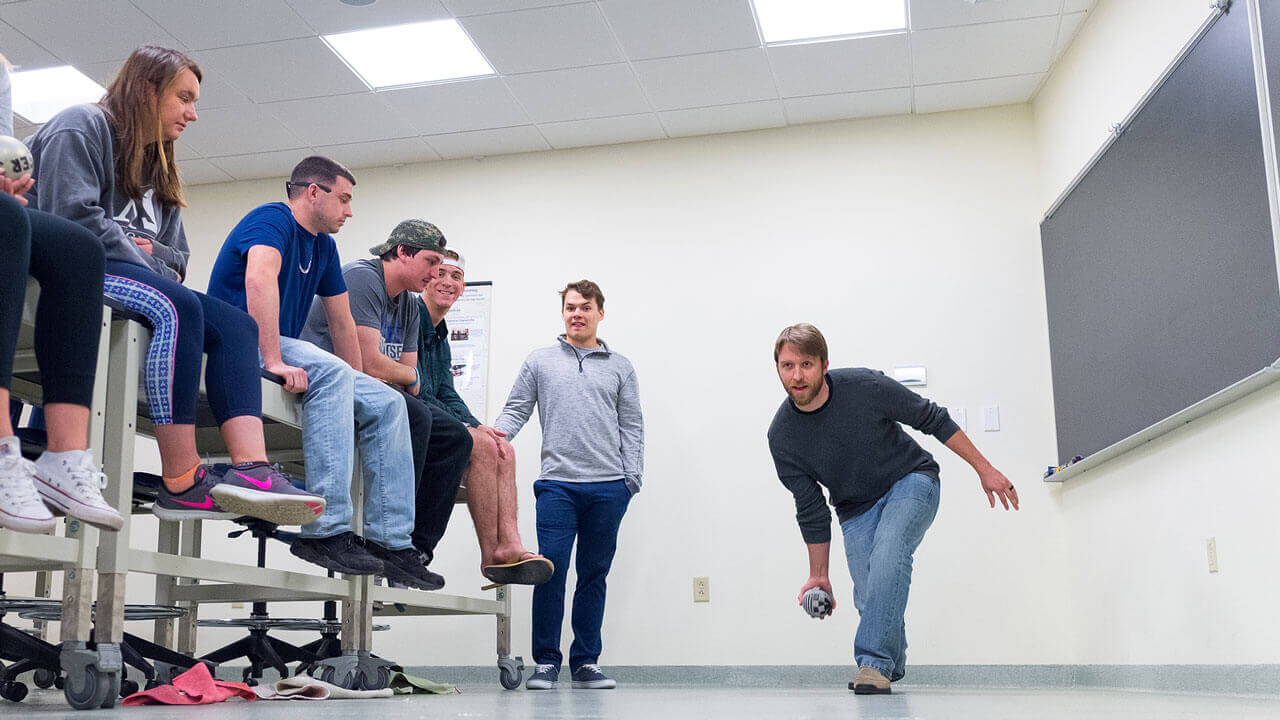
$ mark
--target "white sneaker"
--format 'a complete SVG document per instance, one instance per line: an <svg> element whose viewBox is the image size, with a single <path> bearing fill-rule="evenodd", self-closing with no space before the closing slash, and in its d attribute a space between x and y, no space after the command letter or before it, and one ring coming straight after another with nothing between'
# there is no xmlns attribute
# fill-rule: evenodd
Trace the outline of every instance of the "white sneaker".
<svg viewBox="0 0 1280 720"><path fill-rule="evenodd" d="M118 531L123 525L123 516L107 504L101 492L106 485L106 476L97 467L88 451L77 450L58 453L45 453L35 463L37 489L47 504L71 516L104 530Z"/></svg>
<svg viewBox="0 0 1280 720"><path fill-rule="evenodd" d="M53 531L56 523L52 514L41 500L34 482L35 464L22 457L18 438L12 436L0 439L0 526L24 533L47 533Z"/></svg>

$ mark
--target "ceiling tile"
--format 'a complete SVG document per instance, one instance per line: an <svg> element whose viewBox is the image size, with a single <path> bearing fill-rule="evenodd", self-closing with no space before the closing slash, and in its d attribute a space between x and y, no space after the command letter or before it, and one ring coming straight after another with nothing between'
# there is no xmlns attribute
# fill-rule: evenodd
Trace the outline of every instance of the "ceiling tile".
<svg viewBox="0 0 1280 720"><path fill-rule="evenodd" d="M1055 15L1059 13L1061 0L993 0L975 3L964 0L909 0L911 29L917 30Z"/></svg>
<svg viewBox="0 0 1280 720"><path fill-rule="evenodd" d="M512 93L528 112L534 123L542 123L636 114L648 111L649 107L638 82L628 66L624 64L617 64L511 76L505 79Z"/></svg>
<svg viewBox="0 0 1280 720"><path fill-rule="evenodd" d="M442 0L446 7L457 17L503 12L507 12L560 5L570 4L575 0Z"/></svg>
<svg viewBox="0 0 1280 720"><path fill-rule="evenodd" d="M305 147L305 143L259 105L250 105L242 107L216 109L199 113L199 120L189 126L182 136L182 140L200 155L209 158Z"/></svg>
<svg viewBox="0 0 1280 720"><path fill-rule="evenodd" d="M252 44L314 35L313 31L292 9L284 0L219 0L215 3L204 0L132 0L132 3L191 50Z"/></svg>
<svg viewBox="0 0 1280 720"><path fill-rule="evenodd" d="M702 108L685 109L661 112L659 116L670 137L701 135L780 127L786 125L781 100L767 101Z"/></svg>
<svg viewBox="0 0 1280 720"><path fill-rule="evenodd" d="M184 185L196 185L232 181L234 178L208 160L196 159L179 160L179 171Z"/></svg>
<svg viewBox="0 0 1280 720"><path fill-rule="evenodd" d="M850 92L910 85L910 57L907 33L895 34L844 39L840 40L772 46L766 49L779 92L784 97L791 97Z"/></svg>
<svg viewBox="0 0 1280 720"><path fill-rule="evenodd" d="M912 32L912 49L916 84L929 84L1045 72L1048 68L1060 20L1056 16L1052 17Z"/></svg>
<svg viewBox="0 0 1280 720"><path fill-rule="evenodd" d="M633 66L642 86L656 109L663 110L739 103L777 98L777 93L763 48L748 49L636 62Z"/></svg>
<svg viewBox="0 0 1280 720"><path fill-rule="evenodd" d="M1058 33L1053 55L1055 59L1060 56L1074 38L1087 16L1089 12L1079 12L1077 13L1067 14L1062 16L1060 29Z"/></svg>
<svg viewBox="0 0 1280 720"><path fill-rule="evenodd" d="M890 89L807 97L791 98L784 100L787 116L791 124L800 124L910 113L911 107L911 90L906 87Z"/></svg>
<svg viewBox="0 0 1280 720"><path fill-rule="evenodd" d="M578 4L465 18L460 22L495 69L503 74L533 72L581 66L615 63L623 59L617 44L598 7L593 4Z"/></svg>
<svg viewBox="0 0 1280 720"><path fill-rule="evenodd" d="M760 46L761 42L749 0L700 0L694 3L687 0L600 0L599 4L628 58L636 60Z"/></svg>
<svg viewBox="0 0 1280 720"><path fill-rule="evenodd" d="M402 138L419 135L417 131L397 113L392 112L379 95L371 92L266 104L261 107L277 119L306 145L314 146L364 142L383 139Z"/></svg>
<svg viewBox="0 0 1280 720"><path fill-rule="evenodd" d="M32 124L27 122L18 116L14 116L13 120L14 128L14 137L21 139L28 138L40 129L41 125Z"/></svg>
<svg viewBox="0 0 1280 720"><path fill-rule="evenodd" d="M180 139L175 144L175 156L178 161L182 161L190 159L196 159L202 157L199 153L194 150L188 143Z"/></svg>
<svg viewBox="0 0 1280 720"><path fill-rule="evenodd" d="M3 20L18 29L30 39L68 63L74 64L124 60L138 46L151 44L180 49L184 49L177 40L126 0L96 0L90 3L79 0L44 0L6 6Z"/></svg>
<svg viewBox="0 0 1280 720"><path fill-rule="evenodd" d="M317 153L333 159L350 168L362 168L396 166L414 163L437 161L441 156L421 138L416 137L380 141L321 146L315 148Z"/></svg>
<svg viewBox="0 0 1280 720"><path fill-rule="evenodd" d="M426 140L443 158L450 159L551 150L551 146L546 141L536 127L529 125L523 126L428 136Z"/></svg>
<svg viewBox="0 0 1280 720"><path fill-rule="evenodd" d="M20 70L28 70L65 64L54 55L28 38L16 29L4 22L0 22L0 48L10 63Z"/></svg>
<svg viewBox="0 0 1280 720"><path fill-rule="evenodd" d="M1043 78L1043 74L1028 75L935 85L915 86L915 107L917 113L926 113L1021 103L1029 100Z"/></svg>
<svg viewBox="0 0 1280 720"><path fill-rule="evenodd" d="M645 114L546 124L538 127L554 148L561 149L598 145L607 145L649 140L662 139L666 136L656 115L649 113Z"/></svg>
<svg viewBox="0 0 1280 720"><path fill-rule="evenodd" d="M319 34L331 34L387 26L445 19L453 16L439 0L379 0L372 5L353 6L331 0L286 0L295 12L306 21L309 26Z"/></svg>
<svg viewBox="0 0 1280 720"><path fill-rule="evenodd" d="M392 108L398 112L423 134L433 134L529 124L530 119L513 97L502 80L498 78L484 78L432 84L414 88L382 91L377 94Z"/></svg>
<svg viewBox="0 0 1280 720"><path fill-rule="evenodd" d="M1064 0L1062 10L1063 13L1072 13L1090 10L1096 5L1096 0Z"/></svg>
<svg viewBox="0 0 1280 720"><path fill-rule="evenodd" d="M202 51L199 55L204 64L228 79L254 102L267 102L359 92L369 89L319 38L303 38L276 42Z"/></svg>
<svg viewBox="0 0 1280 720"><path fill-rule="evenodd" d="M291 174L293 168L305 157L315 153L310 147L296 150L290 150L221 157L211 159L212 164L238 180L244 180L277 177L286 178ZM284 187L281 185L279 196L270 200L284 200Z"/></svg>

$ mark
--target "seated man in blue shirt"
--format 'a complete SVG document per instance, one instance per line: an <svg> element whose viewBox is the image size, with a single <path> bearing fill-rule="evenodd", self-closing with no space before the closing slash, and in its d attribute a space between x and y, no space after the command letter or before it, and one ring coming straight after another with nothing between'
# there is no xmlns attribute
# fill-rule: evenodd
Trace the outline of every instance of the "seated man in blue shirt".
<svg viewBox="0 0 1280 720"><path fill-rule="evenodd" d="M313 156L299 162L286 185L287 203L268 203L250 211L230 233L214 264L208 294L247 311L258 322L260 359L267 370L282 377L287 391L301 394L307 489L326 498L327 508L317 520L304 526L291 548L293 554L328 569L348 574L380 574L413 588L436 589L409 537L414 525L414 472L405 404L400 392L363 373L362 357L334 238L351 213L350 207L355 179L348 169L328 158ZM299 339L313 299L319 294L331 330L334 355ZM367 540L352 532L352 504L349 492L355 453L353 427L358 436L365 486L364 525Z"/></svg>

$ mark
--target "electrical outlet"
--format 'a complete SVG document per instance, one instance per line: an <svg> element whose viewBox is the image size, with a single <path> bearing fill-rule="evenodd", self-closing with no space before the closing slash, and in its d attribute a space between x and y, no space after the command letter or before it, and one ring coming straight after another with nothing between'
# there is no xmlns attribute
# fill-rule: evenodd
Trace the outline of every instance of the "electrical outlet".
<svg viewBox="0 0 1280 720"><path fill-rule="evenodd" d="M1207 541L1207 551L1208 569L1209 573L1214 574L1219 573L1219 567L1217 550L1215 537L1210 537Z"/></svg>
<svg viewBox="0 0 1280 720"><path fill-rule="evenodd" d="M693 601L696 603L706 603L710 601L709 577L693 577Z"/></svg>

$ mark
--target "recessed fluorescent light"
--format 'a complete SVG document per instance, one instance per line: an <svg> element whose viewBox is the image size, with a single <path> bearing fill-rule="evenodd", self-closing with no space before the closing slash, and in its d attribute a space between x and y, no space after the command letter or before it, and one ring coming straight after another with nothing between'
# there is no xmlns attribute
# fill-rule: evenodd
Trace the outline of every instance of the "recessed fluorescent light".
<svg viewBox="0 0 1280 720"><path fill-rule="evenodd" d="M906 29L905 0L754 0L763 38L766 44L900 30Z"/></svg>
<svg viewBox="0 0 1280 720"><path fill-rule="evenodd" d="M30 123L42 125L62 110L73 105L99 101L105 94L105 89L72 66L62 66L28 71L14 72L11 76L13 110Z"/></svg>
<svg viewBox="0 0 1280 720"><path fill-rule="evenodd" d="M437 81L495 74L492 68L454 19L442 20L377 28L323 36L325 42L372 88L381 88L429 83Z"/></svg>

